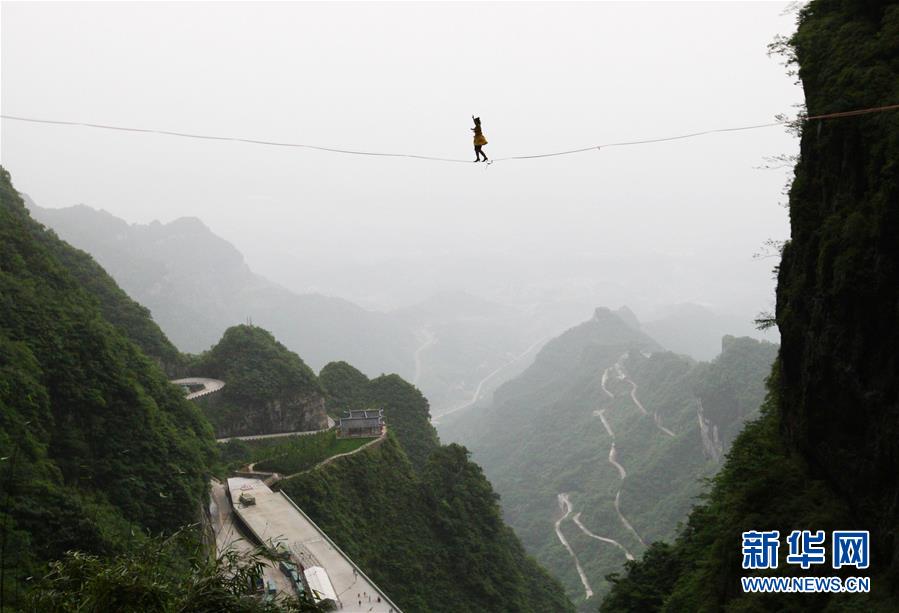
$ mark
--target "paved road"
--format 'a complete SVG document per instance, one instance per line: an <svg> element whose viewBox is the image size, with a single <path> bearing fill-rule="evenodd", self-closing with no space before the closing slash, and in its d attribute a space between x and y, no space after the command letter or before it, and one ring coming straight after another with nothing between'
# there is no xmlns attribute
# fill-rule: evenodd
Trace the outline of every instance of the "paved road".
<svg viewBox="0 0 899 613"><path fill-rule="evenodd" d="M228 437L216 439L220 443L228 442L230 440L254 440L274 438L293 436L302 436L320 433L327 431L335 427L336 422L328 415L328 428L317 430L297 431L267 434L262 434Z"/></svg>
<svg viewBox="0 0 899 613"><path fill-rule="evenodd" d="M521 360L548 340L544 338L534 343L522 352L490 373L479 382L470 400L462 404L436 415L432 419L432 423L439 423L434 420L464 409L473 405L479 401L482 395L482 390L485 384L505 369Z"/></svg>
<svg viewBox="0 0 899 613"><path fill-rule="evenodd" d="M351 451L340 453L329 457L319 462L311 468L289 475L285 476L284 479L288 479L308 472L311 472L329 464L339 458L350 456L361 452L373 446L381 444L387 436L388 429L385 425L380 436Z"/></svg>
<svg viewBox="0 0 899 613"><path fill-rule="evenodd" d="M203 389L190 393L186 397L189 401L218 391L225 386L225 382L216 379L196 377L190 377L170 381L176 385L204 385Z"/></svg>
<svg viewBox="0 0 899 613"><path fill-rule="evenodd" d="M596 410L592 413L596 416L600 417L602 423L605 429L610 437L614 438L614 433L605 417L605 411L608 409L603 409L601 410Z"/></svg>
<svg viewBox="0 0 899 613"><path fill-rule="evenodd" d="M379 589L312 521L281 492L274 492L258 479L231 480L232 491L237 487L244 490L249 489L255 497L255 504L250 506L236 505L235 511L262 542L283 543L307 566L316 565L325 568L342 605L338 610L350 612L368 612L399 613L399 609L389 601Z"/></svg>
<svg viewBox="0 0 899 613"><path fill-rule="evenodd" d="M617 454L614 441L610 448L608 459L609 463L613 465L617 469L619 473L619 477L620 481L625 481L623 480L627 477L627 473L625 469L617 460ZM620 488L619 491L620 494Z"/></svg>
<svg viewBox="0 0 899 613"><path fill-rule="evenodd" d="M639 400L636 395L638 388L637 384L631 379L622 368L623 359L627 357L625 353L615 366L619 378L623 380L631 385L631 390L630 395L632 400L643 415L648 415L648 412ZM663 425L661 416L657 412L653 412L653 417L654 425L663 433L671 437L676 437L675 433ZM605 390L606 373L604 371L603 380L603 388L608 394L608 390Z"/></svg>
<svg viewBox="0 0 899 613"><path fill-rule="evenodd" d="M592 412L600 418L605 429L612 439L608 457L608 462L616 468L619 474L620 484L615 496L614 507L621 523L628 531L636 537L639 542L645 546L645 542L620 509L620 501L621 487L627 476L627 472L623 465L618 462L614 431L605 417L605 409ZM634 403L644 415L648 414L636 397L636 384L628 378L623 369L623 362L629 357L626 351L613 366L604 370L601 379L601 387L608 396L615 397L606 387L610 370L614 370L618 379L628 382L633 387L630 394ZM607 540L589 533L589 535L602 540ZM629 552L616 542L620 547L630 556ZM661 429L663 429L659 421L656 425ZM580 525L576 516L575 523ZM582 531L588 532L582 526Z"/></svg>
<svg viewBox="0 0 899 613"><path fill-rule="evenodd" d="M557 497L559 506L565 513L555 523L555 531L559 540L566 549L575 562L576 569L585 590L585 599L591 598L594 594L590 585L587 577L575 553L562 532L560 527L562 522L568 517L572 510L568 493L559 493Z"/></svg>
<svg viewBox="0 0 899 613"><path fill-rule="evenodd" d="M614 507L619 518L624 527L635 536L640 543L644 546L646 546L645 542L629 521L620 510L620 500L621 488L616 493L614 504Z"/></svg>
<svg viewBox="0 0 899 613"><path fill-rule="evenodd" d="M609 375L609 371L611 367L604 369L601 379L601 387L604 393L610 398L614 398L614 394L607 388L607 384Z"/></svg>
<svg viewBox="0 0 899 613"><path fill-rule="evenodd" d="M418 387L422 369L421 355L423 351L437 342L437 339L430 330L425 328L421 331L424 341L414 352L414 357L415 369L412 384Z"/></svg>
<svg viewBox="0 0 899 613"><path fill-rule="evenodd" d="M216 540L216 551L218 555L230 548L242 554L249 554L255 550L255 546L239 532L234 522L234 516L230 502L227 497L225 485L214 478L211 482L210 513ZM289 579L277 567L266 561L263 571L264 579L273 581L279 593L294 596L295 592Z"/></svg>
<svg viewBox="0 0 899 613"><path fill-rule="evenodd" d="M590 537L615 546L623 552L627 560L633 561L635 558L626 548L617 541L613 539L597 535L586 528L580 520L581 513L579 512L572 516L573 522L580 528L583 533Z"/></svg>

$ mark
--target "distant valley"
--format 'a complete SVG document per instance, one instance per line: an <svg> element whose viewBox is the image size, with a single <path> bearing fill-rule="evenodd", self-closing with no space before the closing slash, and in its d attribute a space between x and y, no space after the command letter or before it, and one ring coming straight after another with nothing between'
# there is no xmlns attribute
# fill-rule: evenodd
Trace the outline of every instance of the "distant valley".
<svg viewBox="0 0 899 613"><path fill-rule="evenodd" d="M575 302L568 304L558 299L537 303L508 305L459 291L445 291L410 306L386 312L370 311L342 298L291 291L254 272L237 249L195 218L182 218L169 223L131 224L109 213L83 205L54 209L42 207L24 196L32 215L74 246L90 253L131 297L151 310L152 316L179 350L194 354L210 348L230 326L250 322L272 331L288 348L301 354L314 371L335 359L350 362L371 376L395 371L416 384L429 398L435 418L485 401L496 388L528 367L540 346L581 320L591 307ZM720 336L749 328L749 322L734 321L706 307L686 304L660 309L656 319L642 325L668 349L706 359L713 356Z"/></svg>
<svg viewBox="0 0 899 613"><path fill-rule="evenodd" d="M720 355L707 364L666 350L645 332L630 311L599 308L594 317L547 343L527 370L498 389L477 411L460 411L440 422L441 436L468 446L502 497L504 514L531 553L565 584L568 595L585 610L592 610L609 587L605 575L622 570L625 561L640 556L650 542L670 539L702 490L702 479L715 474L731 442L746 420L755 417L764 397L764 382L777 352L777 345L748 338L723 337Z"/></svg>

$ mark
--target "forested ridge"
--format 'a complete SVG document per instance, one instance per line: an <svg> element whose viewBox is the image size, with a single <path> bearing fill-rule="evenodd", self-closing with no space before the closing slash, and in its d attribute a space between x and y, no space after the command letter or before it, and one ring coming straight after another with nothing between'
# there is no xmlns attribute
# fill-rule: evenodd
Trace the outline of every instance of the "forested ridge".
<svg viewBox="0 0 899 613"><path fill-rule="evenodd" d="M895 112L801 125L800 155L790 193L791 238L784 246L778 277L776 320L783 341L768 383L769 394L761 416L741 432L703 503L696 507L674 544L655 544L638 563L631 563L602 606L602 611L895 611L899 606L899 542L895 536L899 518L899 435L896 417L899 412L899 165L899 124ZM800 11L798 32L780 47L799 70L809 115L894 104L899 100L899 3L858 0L813 0ZM779 569L771 571L741 570L741 531L777 529L783 536L793 530L868 529L871 533L871 564L868 570L801 569L783 562L787 547L781 546ZM743 594L738 577L751 574L871 576L871 594Z"/></svg>
<svg viewBox="0 0 899 613"><path fill-rule="evenodd" d="M516 535L503 522L492 487L461 445L438 446L416 471L395 435L390 434L385 442L317 470L283 481L278 486L296 501L392 598L404 610L424 613L430 611L561 612L574 610L559 584L526 553Z"/></svg>
<svg viewBox="0 0 899 613"><path fill-rule="evenodd" d="M316 370L331 360L346 359L365 372L410 372L415 339L407 327L385 314L366 310L344 299L315 294L297 294L253 272L236 247L213 232L197 217L182 217L166 223L131 224L107 212L83 205L61 208L44 208L32 203L32 213L35 218L55 230L67 242L90 253L131 297L151 309L156 320L171 340L182 352L195 353L205 351L220 339L223 330L252 315L254 323L270 331Z"/></svg>
<svg viewBox="0 0 899 613"><path fill-rule="evenodd" d="M598 308L592 318L549 342L523 374L497 389L491 407L465 415L443 427L469 447L502 497L504 516L530 552L559 579L580 610L594 610L609 586L605 576L622 568L628 555L639 556L652 540L672 538L702 490L702 479L714 475L723 453L747 418L755 416L764 398L764 379L776 354L777 345L748 338L723 337L720 356L710 362L696 362L688 357L662 350L654 340L642 332L640 323L629 311ZM560 541L560 531L575 555Z"/></svg>
<svg viewBox="0 0 899 613"><path fill-rule="evenodd" d="M145 532L169 531L196 520L204 503L207 475L215 453L209 424L169 382L159 363L177 361L167 341L145 311L128 298L88 256L69 247L31 219L5 168L0 171L0 432L0 478L3 486L0 510L5 594L17 594L25 578L38 573L42 563L60 557L70 549L109 555L130 547Z"/></svg>
<svg viewBox="0 0 899 613"><path fill-rule="evenodd" d="M471 461L466 448L456 445L442 446L430 421L428 401L416 388L395 374L370 379L346 362L334 362L323 368L319 376L332 408L383 408L390 435L384 443L279 484L405 611L458 611L561 612L573 609L561 586L526 554L518 538L503 521L495 492L478 465Z"/></svg>
<svg viewBox="0 0 899 613"><path fill-rule="evenodd" d="M129 298L89 256L70 247L30 218L5 169L0 178L0 382L0 452L3 600L48 611L81 610L282 610L307 606L300 603L269 604L252 597L251 580L258 571L253 560L209 559L192 528L207 501L207 481L217 460L210 424L195 404L185 400L164 371L219 377L226 381L228 411L247 414L273 400L278 412L299 396L308 399L321 413L361 407L384 408L392 434L382 445L303 476L287 487L377 580L415 610L565 611L571 608L558 584L525 554L517 538L502 521L491 486L460 446L441 447L429 419L427 399L396 374L369 379L347 363L329 364L320 378L265 330L248 325L227 329L221 342L201 356L180 356L142 307ZM175 542L153 537L182 531Z"/></svg>
<svg viewBox="0 0 899 613"><path fill-rule="evenodd" d="M435 428L430 424L429 402L417 388L395 374L380 376L370 380L360 371L345 362L334 362L325 366L320 373L320 379L330 398L329 404L336 416L350 409L383 409L386 423L401 443L414 467L421 467L439 444Z"/></svg>
<svg viewBox="0 0 899 613"><path fill-rule="evenodd" d="M199 399L198 403L213 426L218 437L323 429L327 426L325 410L325 393L315 374L297 354L290 351L274 338L270 332L257 326L237 325L227 329L218 343L209 350L189 360L186 371L194 376L215 378L227 382L221 391Z"/></svg>

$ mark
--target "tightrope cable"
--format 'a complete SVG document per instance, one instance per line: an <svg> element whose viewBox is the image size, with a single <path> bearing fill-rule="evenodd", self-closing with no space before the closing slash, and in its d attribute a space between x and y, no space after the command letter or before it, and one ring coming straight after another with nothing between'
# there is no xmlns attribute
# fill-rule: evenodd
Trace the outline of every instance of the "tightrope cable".
<svg viewBox="0 0 899 613"><path fill-rule="evenodd" d="M471 160L426 155L355 150L305 144L235 137L196 134L164 130L127 127L83 122L43 119L2 114L2 118L16 121L45 124L61 125L141 133L147 133L194 139L239 142L267 146L299 148L350 155L420 159L420 160L455 163L471 163ZM876 107L802 117L795 119L780 119L774 122L743 126L707 130L679 135L609 143L576 149L547 153L501 157L492 159L490 163L506 161L545 158L569 155L615 147L639 145L674 141L688 139L710 134L751 130L792 124L797 122L822 120L849 117L889 111L899 110L899 104Z"/></svg>

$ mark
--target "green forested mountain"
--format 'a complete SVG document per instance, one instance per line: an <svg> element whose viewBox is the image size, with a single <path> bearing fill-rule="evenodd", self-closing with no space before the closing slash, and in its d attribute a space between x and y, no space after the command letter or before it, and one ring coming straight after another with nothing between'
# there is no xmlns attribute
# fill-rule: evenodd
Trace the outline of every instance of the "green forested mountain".
<svg viewBox="0 0 899 613"><path fill-rule="evenodd" d="M573 609L559 584L525 553L520 541L502 520L495 493L479 467L469 459L467 450L457 445L441 446L428 419L428 402L417 389L394 374L369 380L351 365L341 362L327 365L319 375L333 408L383 407L390 435L380 444L311 472L283 481L279 484L404 610L420 612L434 611L561 612Z"/></svg>
<svg viewBox="0 0 899 613"><path fill-rule="evenodd" d="M108 554L119 550L143 530L169 530L196 520L205 497L206 479L214 452L209 424L167 379L160 366L146 355L168 363L173 356L171 347L142 309L129 300L90 258L66 245L32 219L4 169L0 173L0 435L0 528L3 534L2 561L6 595L12 593L15 583L35 572L39 562L61 557L68 548Z"/></svg>
<svg viewBox="0 0 899 613"><path fill-rule="evenodd" d="M527 554L510 528L503 523L494 492L478 466L469 460L465 449L457 445L438 447L416 471L397 438L392 433L384 443L279 484L390 596L403 610L417 613L475 611L527 613L562 612L573 610L560 585Z"/></svg>
<svg viewBox="0 0 899 613"><path fill-rule="evenodd" d="M33 233L34 238L50 251L59 262L88 293L93 296L104 318L118 328L148 356L156 360L169 376L175 376L183 365L183 358L152 318L148 309L135 301L121 289L114 279L86 252L82 251L59 239L53 229Z"/></svg>
<svg viewBox="0 0 899 613"><path fill-rule="evenodd" d="M799 611L899 611L899 550L895 534L899 521L899 360L899 118L892 112L801 124L800 156L790 194L791 238L784 248L778 278L776 319L783 343L769 385L770 392L762 417L750 424L738 437L705 502L697 507L672 546L658 546L620 578L602 611L768 610ZM895 104L899 98L899 3L858 0L814 0L801 10L798 30L783 50L797 64L809 116ZM807 570L783 562L788 548L781 546L779 568L767 574L870 575L871 594L744 595L738 577L764 573L741 570L741 531L778 529L782 536L797 528L829 531L837 529L871 530L871 569Z"/></svg>
<svg viewBox="0 0 899 613"><path fill-rule="evenodd" d="M195 520L202 508L213 452L209 423L139 348L159 359L172 356L171 347L142 309L124 295L96 264L32 221L4 171L2 179L0 290L3 324L0 330L1 407L0 450L3 485L3 567L8 594L29 574L35 577L31 606L44 610L67 610L76 605L87 610L195 610L276 610L248 594L252 564L205 559L196 543L184 549L146 538L141 531L171 530ZM389 592L414 611L564 611L572 608L559 585L529 557L499 514L496 497L480 470L459 446L441 447L429 420L427 399L395 374L369 379L346 362L327 365L320 379L267 331L251 326L235 326L208 352L192 358L175 355L169 363L188 374L224 379L226 387L204 401L211 419L231 415L258 430L275 414L284 423L298 406L323 420L327 403L332 411L361 406L383 407L392 433L382 444L286 482L286 488ZM62 558L49 575L40 563Z"/></svg>
<svg viewBox="0 0 899 613"><path fill-rule="evenodd" d="M213 348L192 360L187 369L192 375L221 379L227 383L221 391L199 399L198 403L214 427L218 437L246 435L321 429L327 427L324 391L314 373L301 358L278 342L270 332L256 326L240 325L227 329L221 340Z"/></svg>
<svg viewBox="0 0 899 613"><path fill-rule="evenodd" d="M713 475L724 449L746 417L754 415L764 396L764 382L776 350L775 345L746 338L724 337L721 355L711 363L696 363L690 358L666 352L639 330L639 323L625 311L618 315L606 309L597 309L595 317L548 343L528 370L496 391L491 407L447 422L445 434L468 445L501 496L503 512L527 548L564 583L568 595L586 609L594 608L609 586L604 576L621 569L627 558L639 555L652 540L671 538L701 491L701 478Z"/></svg>
<svg viewBox="0 0 899 613"><path fill-rule="evenodd" d="M157 322L180 350L193 353L204 351L217 342L224 330L249 318L256 324L273 332L288 348L300 353L315 370L332 360L345 359L372 375L387 372L411 373L415 340L412 332L386 315L365 310L345 300L314 294L296 294L254 273L234 246L215 234L197 218L181 218L169 223L130 224L108 213L82 205L58 209L44 208L31 204L32 213L38 220L52 228L66 241L90 253L132 298L149 308Z"/></svg>
<svg viewBox="0 0 899 613"><path fill-rule="evenodd" d="M384 375L370 380L362 373L345 362L335 362L325 366L320 373L321 382L331 398L330 402L336 416L349 409L384 408L384 414L389 428L401 442L406 453L415 467L421 467L439 444L436 432L430 421L428 401L417 388L396 375Z"/></svg>

